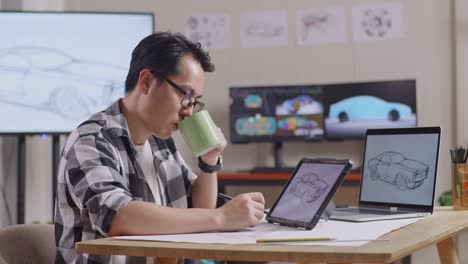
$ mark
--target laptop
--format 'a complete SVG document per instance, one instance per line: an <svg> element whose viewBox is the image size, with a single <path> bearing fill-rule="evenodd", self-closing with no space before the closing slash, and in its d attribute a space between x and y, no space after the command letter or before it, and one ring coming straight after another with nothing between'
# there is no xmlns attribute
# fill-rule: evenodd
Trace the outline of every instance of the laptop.
<svg viewBox="0 0 468 264"><path fill-rule="evenodd" d="M371 129L366 132L360 189L359 203L358 207L339 208L334 210L329 219L359 222L381 220L429 216L433 211L441 127L420 127L418 128Z"/></svg>

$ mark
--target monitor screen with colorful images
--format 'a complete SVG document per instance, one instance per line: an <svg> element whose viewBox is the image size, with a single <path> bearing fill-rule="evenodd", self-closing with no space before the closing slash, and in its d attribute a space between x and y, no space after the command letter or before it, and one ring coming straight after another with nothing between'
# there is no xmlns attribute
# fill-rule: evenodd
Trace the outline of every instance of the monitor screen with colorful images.
<svg viewBox="0 0 468 264"><path fill-rule="evenodd" d="M322 86L315 86L301 85L299 86L280 86L258 87L232 87L230 90L230 121L231 142L236 143L271 141L311 141L322 140L324 133L322 93Z"/></svg>
<svg viewBox="0 0 468 264"><path fill-rule="evenodd" d="M417 127L416 108L416 80L392 80L390 81L360 82L318 85L295 85L252 87L230 87L230 138L232 143L263 142L304 141L316 141L326 139L363 139L368 128L394 128Z"/></svg>

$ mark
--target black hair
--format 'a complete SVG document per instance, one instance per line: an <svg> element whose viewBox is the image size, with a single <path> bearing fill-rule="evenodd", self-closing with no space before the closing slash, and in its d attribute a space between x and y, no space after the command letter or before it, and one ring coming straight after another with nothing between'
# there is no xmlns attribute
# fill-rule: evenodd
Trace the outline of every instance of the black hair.
<svg viewBox="0 0 468 264"><path fill-rule="evenodd" d="M129 69L125 84L125 91L128 95L134 88L138 81L140 71L144 69L150 69L162 75L167 76L176 75L180 73L179 62L184 55L190 54L198 61L205 72L214 72L214 66L208 53L203 50L200 43L196 43L188 39L180 33L162 32L157 32L146 37L137 45L133 51Z"/></svg>

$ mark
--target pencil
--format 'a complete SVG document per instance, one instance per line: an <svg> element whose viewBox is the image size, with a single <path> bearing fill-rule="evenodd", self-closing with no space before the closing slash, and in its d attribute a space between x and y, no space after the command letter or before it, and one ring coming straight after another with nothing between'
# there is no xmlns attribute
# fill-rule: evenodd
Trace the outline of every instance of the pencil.
<svg viewBox="0 0 468 264"><path fill-rule="evenodd" d="M227 195L222 193L218 193L218 197L222 198L226 200L232 200L232 197L231 197Z"/></svg>
<svg viewBox="0 0 468 264"><path fill-rule="evenodd" d="M344 242L378 242L389 241L389 239L378 239L380 238L374 239L340 239L324 237L317 237L315 238L288 238L268 239L257 239L256 242L259 243L269 243L290 242L306 242L323 241Z"/></svg>
<svg viewBox="0 0 468 264"><path fill-rule="evenodd" d="M257 239L256 242L259 243L266 243L285 242L297 242L316 241L331 241L335 240L335 238L323 237L316 237L312 238L288 238L270 239Z"/></svg>
<svg viewBox="0 0 468 264"><path fill-rule="evenodd" d="M218 197L222 198L229 201L229 200L233 200L231 199L233 198L227 195L222 193L218 193ZM268 211L264 210L264 212L263 210L264 214L268 214Z"/></svg>

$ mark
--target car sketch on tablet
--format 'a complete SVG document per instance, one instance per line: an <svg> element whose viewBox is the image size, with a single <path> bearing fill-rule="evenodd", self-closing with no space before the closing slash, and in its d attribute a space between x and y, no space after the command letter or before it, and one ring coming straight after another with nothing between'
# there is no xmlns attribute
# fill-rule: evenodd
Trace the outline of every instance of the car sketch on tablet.
<svg viewBox="0 0 468 264"><path fill-rule="evenodd" d="M296 181L292 187L291 186L290 192L295 196L299 198L308 203L311 203L318 199L320 196L324 194L328 187L328 184L320 178L317 174L311 172L301 176L299 181Z"/></svg>

